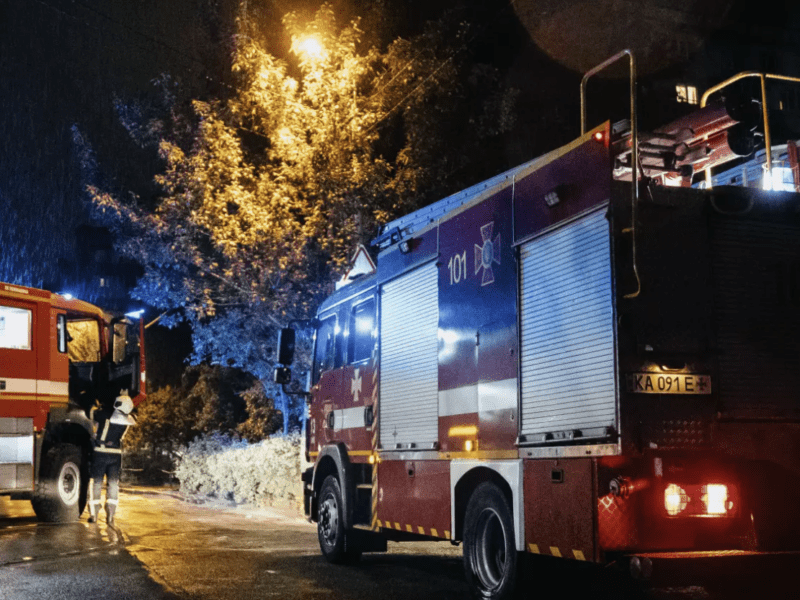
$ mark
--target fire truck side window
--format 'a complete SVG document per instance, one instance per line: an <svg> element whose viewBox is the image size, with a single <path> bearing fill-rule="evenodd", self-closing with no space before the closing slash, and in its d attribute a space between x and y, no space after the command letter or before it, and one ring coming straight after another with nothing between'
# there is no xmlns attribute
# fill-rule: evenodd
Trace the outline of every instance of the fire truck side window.
<svg viewBox="0 0 800 600"><path fill-rule="evenodd" d="M5 306L0 306L0 348L20 350L30 350L32 347L32 312L27 309Z"/></svg>
<svg viewBox="0 0 800 600"><path fill-rule="evenodd" d="M375 299L370 299L353 307L350 317L348 332L348 360L349 364L362 362L370 359L375 343Z"/></svg>
<svg viewBox="0 0 800 600"><path fill-rule="evenodd" d="M73 362L100 362L100 346L99 327L97 322L93 320L67 321L69 360Z"/></svg>
<svg viewBox="0 0 800 600"><path fill-rule="evenodd" d="M337 345L336 340L338 331L336 315L331 316L323 319L317 331L314 361L314 382L318 381L321 374L337 366L336 355L337 357Z"/></svg>
<svg viewBox="0 0 800 600"><path fill-rule="evenodd" d="M66 315L60 314L57 317L57 347L59 353L67 353L67 336L66 319Z"/></svg>

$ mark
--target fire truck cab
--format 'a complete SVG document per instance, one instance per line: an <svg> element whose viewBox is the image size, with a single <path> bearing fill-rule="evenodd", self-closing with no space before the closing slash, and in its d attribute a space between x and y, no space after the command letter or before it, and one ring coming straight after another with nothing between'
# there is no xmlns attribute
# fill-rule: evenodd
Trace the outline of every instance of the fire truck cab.
<svg viewBox="0 0 800 600"><path fill-rule="evenodd" d="M145 398L144 352L141 322L135 324L124 317L115 318L89 303L35 288L0 283L0 493L19 498L29 498L39 519L45 521L68 521L77 519L85 507L93 428L88 414L94 403L109 404L118 396L127 393L137 405Z"/></svg>

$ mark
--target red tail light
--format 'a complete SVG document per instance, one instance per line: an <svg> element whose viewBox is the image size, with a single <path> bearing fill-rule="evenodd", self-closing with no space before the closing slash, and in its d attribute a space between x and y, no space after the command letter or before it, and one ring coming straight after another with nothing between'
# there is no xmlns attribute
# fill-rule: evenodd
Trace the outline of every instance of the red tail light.
<svg viewBox="0 0 800 600"><path fill-rule="evenodd" d="M683 484L669 483L664 490L664 509L669 517L729 517L734 515L738 507L736 487L720 483L696 484Z"/></svg>

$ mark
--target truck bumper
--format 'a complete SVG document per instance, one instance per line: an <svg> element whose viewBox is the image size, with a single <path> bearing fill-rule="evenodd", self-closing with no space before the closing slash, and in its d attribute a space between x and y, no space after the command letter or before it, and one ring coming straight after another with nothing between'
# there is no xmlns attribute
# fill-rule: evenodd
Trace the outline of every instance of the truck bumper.
<svg viewBox="0 0 800 600"><path fill-rule="evenodd" d="M757 552L738 550L727 551L671 552L644 553L627 556L628 564L632 576L637 579L646 581L656 586L682 587L682 586L726 583L733 585L738 581L751 581L757 579L763 582L777 582L793 575L800 571L800 551L782 552Z"/></svg>

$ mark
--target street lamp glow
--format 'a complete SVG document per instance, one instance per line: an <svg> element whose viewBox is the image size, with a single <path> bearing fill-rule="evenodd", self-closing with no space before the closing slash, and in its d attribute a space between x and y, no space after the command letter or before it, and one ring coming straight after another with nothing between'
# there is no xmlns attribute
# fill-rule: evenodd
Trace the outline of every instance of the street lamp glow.
<svg viewBox="0 0 800 600"><path fill-rule="evenodd" d="M310 36L303 38L296 43L296 50L298 54L308 59L316 61L322 59L324 55L324 51L321 43L314 36Z"/></svg>

